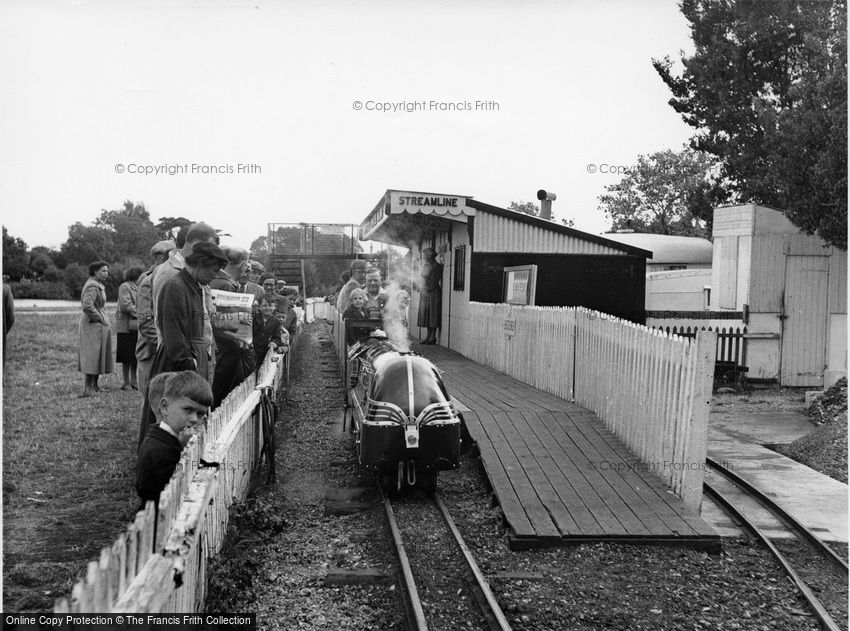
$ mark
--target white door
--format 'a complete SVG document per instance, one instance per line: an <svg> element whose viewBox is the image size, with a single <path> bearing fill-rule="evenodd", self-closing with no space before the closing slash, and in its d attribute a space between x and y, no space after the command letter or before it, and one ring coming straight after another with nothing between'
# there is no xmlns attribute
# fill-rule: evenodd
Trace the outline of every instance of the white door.
<svg viewBox="0 0 850 631"><path fill-rule="evenodd" d="M828 268L828 256L788 255L786 259L786 277L784 301L784 316L781 352L781 386L794 386L823 387L824 381Z"/></svg>

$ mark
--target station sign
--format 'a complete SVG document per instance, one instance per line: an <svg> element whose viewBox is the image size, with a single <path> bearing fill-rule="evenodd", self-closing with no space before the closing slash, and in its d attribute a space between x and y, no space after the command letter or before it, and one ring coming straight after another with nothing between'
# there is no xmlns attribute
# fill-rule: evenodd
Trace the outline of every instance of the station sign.
<svg viewBox="0 0 850 631"><path fill-rule="evenodd" d="M402 222L409 225L411 218L416 220L412 223L421 229L423 220L437 219L436 225L444 225L440 218L466 223L469 217L475 214L475 210L467 205L468 196L410 191L387 190L373 209L360 225L359 234L361 240L368 240L387 230L387 222ZM396 226L401 230L409 230L411 226Z"/></svg>
<svg viewBox="0 0 850 631"><path fill-rule="evenodd" d="M400 214L405 212L409 214L438 215L448 215L457 218L462 221L466 221L466 202L467 198L463 196L401 191L389 191L390 214Z"/></svg>

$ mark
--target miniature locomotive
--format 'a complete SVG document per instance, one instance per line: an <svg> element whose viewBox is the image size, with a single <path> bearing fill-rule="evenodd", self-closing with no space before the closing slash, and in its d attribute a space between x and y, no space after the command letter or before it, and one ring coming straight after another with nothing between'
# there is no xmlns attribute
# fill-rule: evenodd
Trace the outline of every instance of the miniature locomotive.
<svg viewBox="0 0 850 631"><path fill-rule="evenodd" d="M347 338L353 340L348 346L346 370L349 404L352 414L351 430L355 432L358 458L363 467L379 472L384 489L399 491L406 487L418 487L430 491L436 489L436 472L458 467L463 433L463 419L454 406L437 369L430 361L409 351L401 351L378 330L358 339L354 338L381 323L346 322Z"/></svg>

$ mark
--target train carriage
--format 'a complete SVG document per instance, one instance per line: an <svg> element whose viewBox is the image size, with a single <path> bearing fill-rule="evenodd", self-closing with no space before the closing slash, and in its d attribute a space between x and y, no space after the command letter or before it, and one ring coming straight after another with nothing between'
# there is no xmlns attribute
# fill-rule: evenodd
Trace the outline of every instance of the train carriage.
<svg viewBox="0 0 850 631"><path fill-rule="evenodd" d="M438 370L429 360L410 351L401 350L383 335L380 321L359 321L349 320L344 322L347 353L345 372L347 389L347 404L352 417L351 429L355 432L358 458L361 465L380 474L382 484L386 489L400 490L406 486L434 490L437 472L458 467L463 434L463 419L454 406Z"/></svg>

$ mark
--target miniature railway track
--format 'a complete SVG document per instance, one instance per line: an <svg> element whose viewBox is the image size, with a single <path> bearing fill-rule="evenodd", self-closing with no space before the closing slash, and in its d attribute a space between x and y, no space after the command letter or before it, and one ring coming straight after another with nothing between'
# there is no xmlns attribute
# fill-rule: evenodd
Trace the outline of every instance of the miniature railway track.
<svg viewBox="0 0 850 631"><path fill-rule="evenodd" d="M435 492L431 499L442 517L443 522L451 534L464 560L467 578L466 585L472 596L479 606L481 614L486 622L486 627L492 630L509 631L511 627L490 589L488 583L471 554L445 505ZM400 566L399 575L409 629L413 631L424 631L429 628L423 604L421 600L412 569L392 503L385 493L381 490L382 499L392 535Z"/></svg>
<svg viewBox="0 0 850 631"><path fill-rule="evenodd" d="M737 520L768 548L783 568L809 605L823 628L832 631L838 631L842 628L837 624L820 600L792 566L788 560L766 534L718 489L708 482L704 482L705 491L731 516ZM810 543L819 555L826 558L842 575L845 582L848 577L848 564L812 531L787 512L764 493L750 483L711 458L707 458L706 463L715 471L720 473L776 516L790 531L795 533L801 540Z"/></svg>

